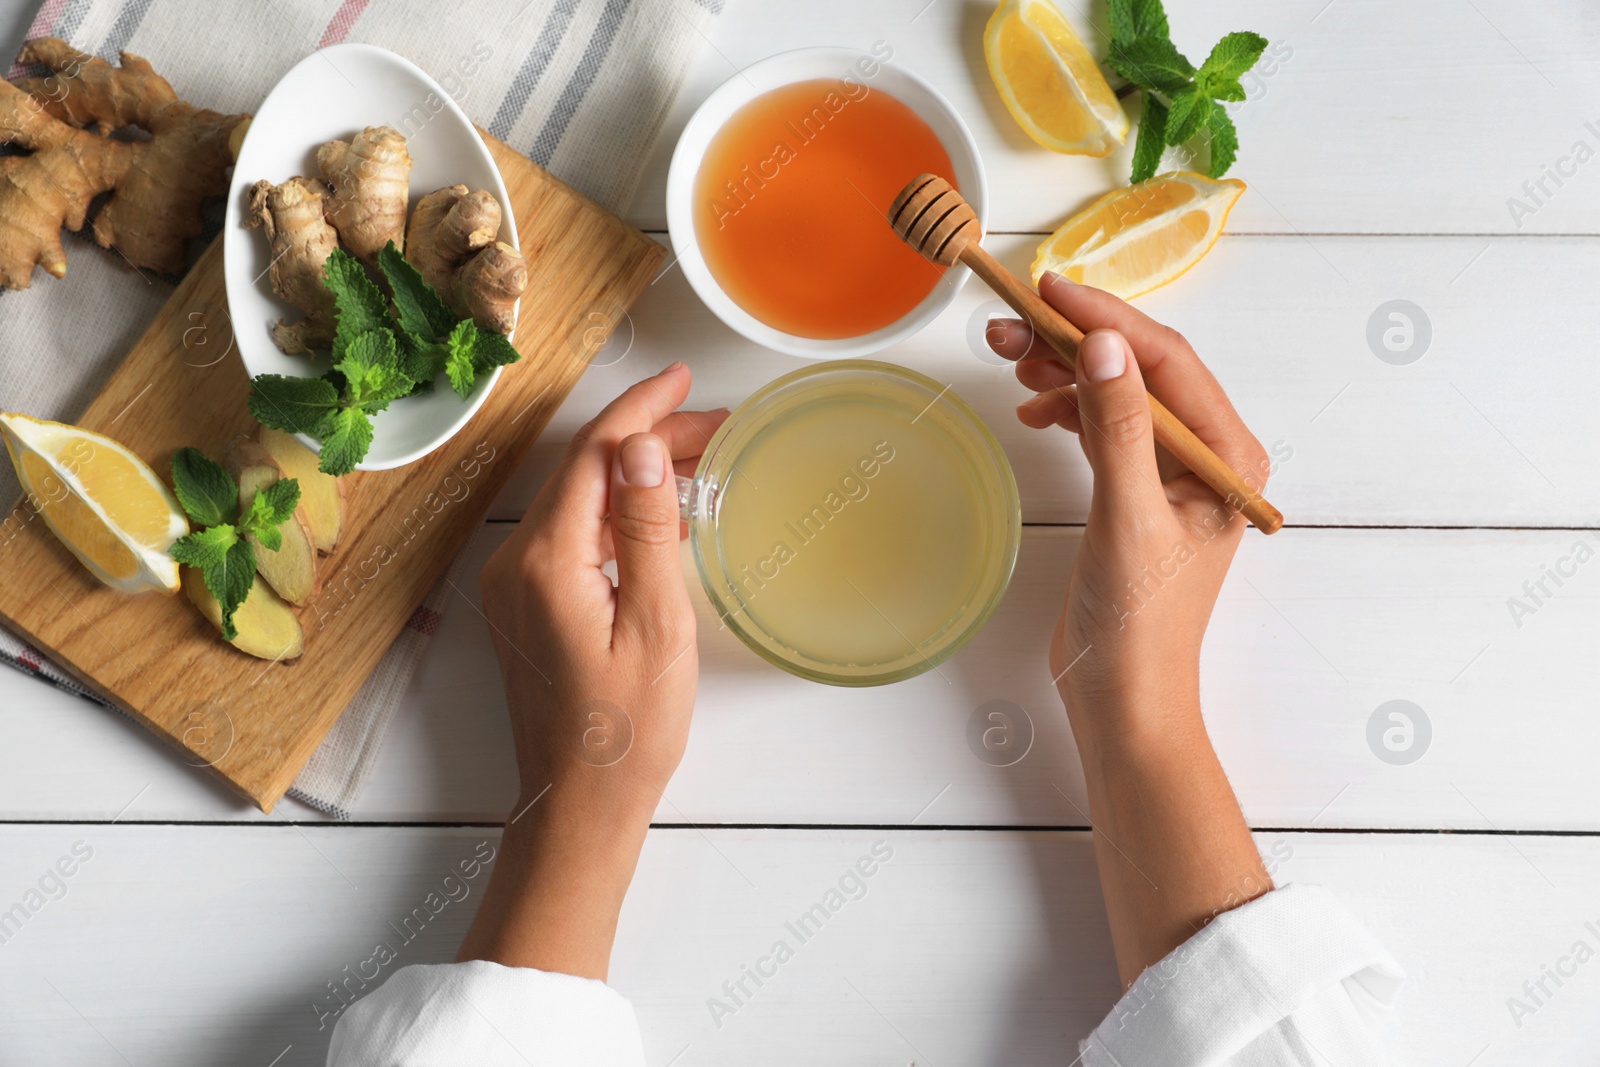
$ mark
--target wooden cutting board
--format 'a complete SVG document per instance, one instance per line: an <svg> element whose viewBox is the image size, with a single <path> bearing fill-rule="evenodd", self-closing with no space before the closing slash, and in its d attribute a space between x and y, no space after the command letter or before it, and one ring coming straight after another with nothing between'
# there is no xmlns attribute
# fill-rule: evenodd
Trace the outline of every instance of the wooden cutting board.
<svg viewBox="0 0 1600 1067"><path fill-rule="evenodd" d="M307 638L301 658L277 665L249 657L225 644L182 594L127 596L103 586L35 519L0 552L0 618L89 687L187 753L185 761L207 766L266 812L271 809L483 518L490 504L622 314L652 278L666 250L491 136L484 134L506 183L531 277L513 340L523 359L508 367L485 404L458 434L426 458L396 470L347 475L346 533L332 555L322 560L323 592L298 612ZM176 449L190 444L219 459L233 440L256 431L246 411L247 375L231 343L219 237L197 262L78 422L122 442L164 474Z"/></svg>

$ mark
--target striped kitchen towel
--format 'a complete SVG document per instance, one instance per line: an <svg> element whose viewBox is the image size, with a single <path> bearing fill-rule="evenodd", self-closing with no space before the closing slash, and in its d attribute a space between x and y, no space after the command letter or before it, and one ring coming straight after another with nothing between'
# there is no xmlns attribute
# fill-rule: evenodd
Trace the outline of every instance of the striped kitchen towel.
<svg viewBox="0 0 1600 1067"><path fill-rule="evenodd" d="M656 135L724 0L476 0L470 5L443 5L434 0L279 0L269 3L218 3L213 0L44 0L26 36L56 36L113 62L123 49L147 58L186 101L221 112L253 112L283 74L310 51L348 40L383 46L408 58L439 81L474 121L600 203L619 211L627 206ZM78 416L172 291L168 281L131 272L116 253L95 247L86 229L68 244L69 276L60 282L36 270L30 289L0 293L0 409L71 422ZM465 580L460 559L403 632L296 780L291 796L344 818L376 758L383 735L455 585ZM88 697L69 677L16 637L0 629L0 660ZM16 500L20 492L8 465L0 464L0 500ZM31 73L13 65L7 77Z"/></svg>

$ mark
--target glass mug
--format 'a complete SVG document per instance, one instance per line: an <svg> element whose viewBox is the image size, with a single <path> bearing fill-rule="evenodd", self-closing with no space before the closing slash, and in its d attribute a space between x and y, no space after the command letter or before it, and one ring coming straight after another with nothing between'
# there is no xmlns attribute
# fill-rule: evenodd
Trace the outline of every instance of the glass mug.
<svg viewBox="0 0 1600 1067"><path fill-rule="evenodd" d="M906 679L938 666L977 633L1002 599L1015 563L1021 528L1019 492L1004 451L977 414L946 385L897 365L865 360L838 360L810 366L779 378L756 392L730 414L706 448L693 478L678 478L679 506L703 588L720 618L745 644L768 661L801 677L839 686L872 686Z"/></svg>

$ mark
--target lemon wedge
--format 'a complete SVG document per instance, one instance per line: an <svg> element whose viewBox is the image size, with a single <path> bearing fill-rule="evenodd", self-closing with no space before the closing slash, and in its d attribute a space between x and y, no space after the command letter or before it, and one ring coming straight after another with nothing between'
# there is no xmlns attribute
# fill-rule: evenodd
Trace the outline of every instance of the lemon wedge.
<svg viewBox="0 0 1600 1067"><path fill-rule="evenodd" d="M1038 143L1057 152L1104 157L1126 140L1129 118L1095 62L1066 19L1050 0L1002 0L987 24L984 40L985 60L1003 102L1021 127Z"/></svg>
<svg viewBox="0 0 1600 1067"><path fill-rule="evenodd" d="M166 552L173 542L190 531L188 523L172 494L148 465L119 442L82 428L11 413L0 413L0 432L24 490L51 530L78 559L105 584L130 593L154 588L170 595L180 588L178 565Z"/></svg>
<svg viewBox="0 0 1600 1067"><path fill-rule="evenodd" d="M1035 285L1046 271L1052 271L1072 281L1104 289L1126 300L1172 281L1198 262L1214 245L1232 208L1247 186L1235 179L1214 180L1193 172L1173 172L1107 194L1067 221L1040 245L1031 272Z"/></svg>

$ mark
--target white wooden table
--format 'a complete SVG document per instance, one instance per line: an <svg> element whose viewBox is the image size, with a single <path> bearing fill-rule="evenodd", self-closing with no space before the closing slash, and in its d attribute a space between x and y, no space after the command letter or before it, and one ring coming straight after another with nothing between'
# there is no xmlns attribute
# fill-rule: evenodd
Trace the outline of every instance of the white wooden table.
<svg viewBox="0 0 1600 1067"><path fill-rule="evenodd" d="M1273 539L1247 537L1204 649L1204 696L1211 733L1277 878L1333 886L1410 970L1395 1028L1413 1063L1456 1066L1591 1062L1600 1037L1600 963L1573 964L1577 941L1600 950L1600 714L1600 562L1579 565L1535 604L1524 590L1583 543L1599 548L1600 492L1593 456L1600 320L1600 72L1600 11L1581 0L1532 5L1506 0L1168 0L1178 44L1195 57L1227 30L1254 28L1289 51L1237 111L1246 192L1217 248L1194 272L1140 304L1189 335L1280 463L1272 488L1291 525ZM653 1064L1062 1064L1118 994L1073 748L1044 666L1044 647L1086 511L1088 472L1067 434L1026 432L1010 415L1020 389L973 340L991 298L972 285L927 332L884 354L953 384L1002 436L1022 487L1027 525L1016 580L994 621L945 671L881 690L837 691L788 678L706 624L701 693L689 752L658 813L618 937L612 982L638 1005ZM480 614L458 604L429 652L351 824L335 825L290 802L263 817L121 718L7 672L0 682L0 911L22 899L61 857L77 855L76 874L0 948L0 1064L316 1064L326 1055L331 990L465 857L496 836L514 790L500 685ZM896 59L939 83L974 127L994 189L993 250L1023 268L1041 234L1128 173L1125 152L1106 162L1057 156L1032 146L1004 113L983 69L979 44L989 0L732 0L669 122L630 217L665 241L662 196L670 144L697 102L739 66L792 46L889 42ZM752 347L719 325L670 269L647 293L492 512L496 536L520 513L573 429L625 385L681 356L695 371L692 405L732 404L795 363ZM715 1025L706 1003L880 840L894 859L735 1016ZM972 710L997 698L1025 708L1037 732L1031 753L1009 769L978 761L964 739ZM1369 718L1391 699L1414 703L1432 728L1421 759L1397 765L1369 746ZM1415 303L1432 339L1412 363L1385 363L1368 344L1369 319L1391 299ZM476 901L477 887L400 948L398 964L450 959ZM1098 52L1102 4L1063 3ZM1533 202L1524 186L1559 165L1566 173ZM1508 997L1536 1009L1517 1021ZM1510 597L1536 607L1518 621Z"/></svg>

